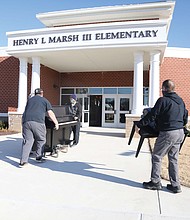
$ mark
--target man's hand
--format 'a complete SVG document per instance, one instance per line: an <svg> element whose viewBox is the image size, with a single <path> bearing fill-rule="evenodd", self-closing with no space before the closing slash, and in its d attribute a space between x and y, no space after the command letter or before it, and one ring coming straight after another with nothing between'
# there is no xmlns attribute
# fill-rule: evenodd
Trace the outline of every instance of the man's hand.
<svg viewBox="0 0 190 220"><path fill-rule="evenodd" d="M59 124L55 124L55 130L58 130L59 128Z"/></svg>
<svg viewBox="0 0 190 220"><path fill-rule="evenodd" d="M77 118L75 115L74 120L78 120L78 116Z"/></svg>
<svg viewBox="0 0 190 220"><path fill-rule="evenodd" d="M138 133L139 133L140 128L137 127L137 125L135 125L135 132Z"/></svg>

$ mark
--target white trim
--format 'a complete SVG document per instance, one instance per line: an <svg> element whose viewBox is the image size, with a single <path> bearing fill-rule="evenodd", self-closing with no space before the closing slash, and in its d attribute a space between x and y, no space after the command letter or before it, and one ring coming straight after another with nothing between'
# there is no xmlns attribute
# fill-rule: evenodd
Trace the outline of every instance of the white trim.
<svg viewBox="0 0 190 220"><path fill-rule="evenodd" d="M23 113L24 111L27 100L27 79L28 75L27 73L28 69L27 58L25 57L20 57L19 60L20 61L19 68L19 82L18 99L18 105L17 112L19 112Z"/></svg>
<svg viewBox="0 0 190 220"><path fill-rule="evenodd" d="M40 13L36 15L36 18L40 20L42 23L48 27L75 24L93 23L102 22L125 20L129 20L150 18L157 18L161 19L164 18L171 19L172 14L174 9L175 4L174 0L169 2L146 3L140 4L132 4L124 5L108 6L88 8L77 9L71 10L57 11L45 13Z"/></svg>
<svg viewBox="0 0 190 220"><path fill-rule="evenodd" d="M6 33L8 38L8 45L7 52L13 54L23 52L36 52L51 50L55 51L81 48L85 48L85 49L94 47L98 48L98 47L102 48L102 45L112 47L116 47L135 46L133 45L141 46L152 45L150 46L167 45L167 35L166 30L167 24L167 20L157 20L153 21L149 21L123 22L103 24L84 25L82 26L79 25L66 27L48 28L21 31L9 32ZM121 33L131 31L146 32L148 29L155 32L150 34L150 36L142 38L134 37L130 38L126 37L120 37L115 39L109 38L104 38L106 33ZM93 38L90 40L84 40L84 36L89 35ZM74 38L68 41L62 39L64 38L68 39L68 37ZM28 43L29 39L32 43ZM99 37L103 35L103 38Z"/></svg>
<svg viewBox="0 0 190 220"><path fill-rule="evenodd" d="M8 115L16 115L14 114L18 115L22 115L24 113L20 112L8 112Z"/></svg>
<svg viewBox="0 0 190 220"><path fill-rule="evenodd" d="M8 47L0 47L0 56L11 56L6 52L7 48Z"/></svg>
<svg viewBox="0 0 190 220"><path fill-rule="evenodd" d="M171 47L167 47L165 51L164 57L183 58L190 58L190 48L183 48Z"/></svg>

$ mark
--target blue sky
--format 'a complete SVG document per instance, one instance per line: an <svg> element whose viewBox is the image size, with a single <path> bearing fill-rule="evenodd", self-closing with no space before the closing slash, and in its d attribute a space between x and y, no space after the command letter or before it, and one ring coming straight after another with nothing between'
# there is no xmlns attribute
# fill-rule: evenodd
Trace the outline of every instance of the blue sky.
<svg viewBox="0 0 190 220"><path fill-rule="evenodd" d="M123 5L143 3L150 2L161 2L157 0L6 0L1 4L0 21L0 47L7 46L7 41L6 32L13 31L35 29L42 28L45 26L36 18L36 14L41 13L54 11L58 11L70 9L84 8L104 6ZM174 13L168 37L169 42L168 46L173 47L177 47L190 48L190 17L189 13L190 5L190 0L175 0L176 4L175 6Z"/></svg>

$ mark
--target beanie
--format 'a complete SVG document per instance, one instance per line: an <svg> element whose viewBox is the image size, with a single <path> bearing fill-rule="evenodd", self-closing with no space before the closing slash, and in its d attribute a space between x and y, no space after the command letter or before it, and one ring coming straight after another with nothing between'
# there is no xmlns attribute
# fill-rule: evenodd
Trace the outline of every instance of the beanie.
<svg viewBox="0 0 190 220"><path fill-rule="evenodd" d="M77 100L77 98L75 94L73 94L69 97L75 100Z"/></svg>

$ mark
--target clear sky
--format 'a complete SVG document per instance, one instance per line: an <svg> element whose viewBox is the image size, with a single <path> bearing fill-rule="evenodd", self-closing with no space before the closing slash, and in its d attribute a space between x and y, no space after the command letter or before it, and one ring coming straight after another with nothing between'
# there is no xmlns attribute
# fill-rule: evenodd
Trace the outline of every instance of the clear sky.
<svg viewBox="0 0 190 220"><path fill-rule="evenodd" d="M158 0L6 0L1 4L0 13L0 47L7 46L7 41L6 32L16 31L23 30L36 29L46 27L36 18L36 14L54 11L58 11L72 9L84 8L106 6L123 5L143 3L149 2L161 2ZM172 21L169 32L168 39L169 43L168 44L169 47L173 47L190 48L190 0L172 0L176 2Z"/></svg>

